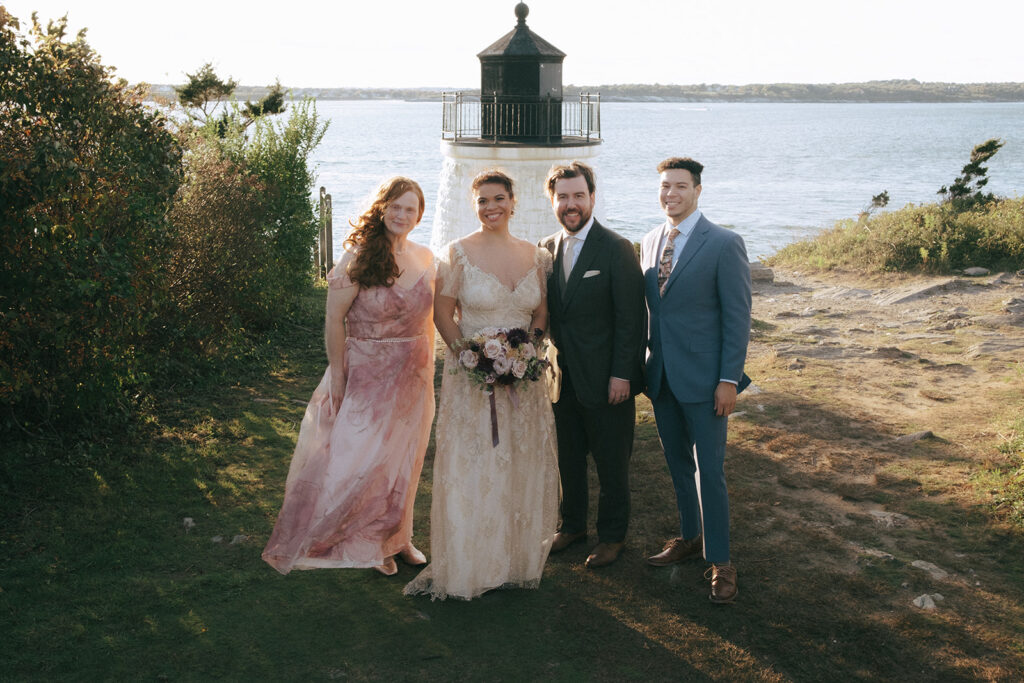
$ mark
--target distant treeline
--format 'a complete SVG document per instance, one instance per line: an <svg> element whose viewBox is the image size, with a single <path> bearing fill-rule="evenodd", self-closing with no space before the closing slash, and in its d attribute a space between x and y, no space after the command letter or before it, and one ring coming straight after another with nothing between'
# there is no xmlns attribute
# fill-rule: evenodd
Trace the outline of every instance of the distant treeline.
<svg viewBox="0 0 1024 683"><path fill-rule="evenodd" d="M1024 83L968 83L921 82L911 79L834 84L810 84L788 83L735 85L707 84L683 85L641 84L620 84L585 86L566 85L564 89L564 97L575 97L579 92L599 93L605 101L701 101L760 102L1024 102ZM460 88L288 88L289 98L298 99L309 97L320 100L353 100L388 99L437 101L443 91L456 91ZM241 99L256 100L266 95L269 89L265 87L238 86L234 94ZM153 85L151 89L152 96L159 98L174 98L172 85ZM468 95L479 95L479 89L460 89Z"/></svg>

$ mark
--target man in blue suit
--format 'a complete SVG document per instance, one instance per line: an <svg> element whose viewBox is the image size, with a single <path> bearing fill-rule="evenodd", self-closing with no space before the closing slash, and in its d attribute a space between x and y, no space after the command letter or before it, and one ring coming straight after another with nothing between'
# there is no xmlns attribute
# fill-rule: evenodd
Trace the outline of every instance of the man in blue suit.
<svg viewBox="0 0 1024 683"><path fill-rule="evenodd" d="M667 566L702 552L710 566L705 575L711 579L710 600L716 603L731 603L738 594L736 572L729 555L729 508L724 466L728 416L734 409L748 345L751 314L751 285L749 264L742 237L707 220L698 208L703 166L693 159L673 157L660 163L660 204L668 220L642 238L641 256L649 318L649 349L646 367L648 390L675 491L680 520L680 536L667 542L662 552L647 559L654 566Z"/></svg>

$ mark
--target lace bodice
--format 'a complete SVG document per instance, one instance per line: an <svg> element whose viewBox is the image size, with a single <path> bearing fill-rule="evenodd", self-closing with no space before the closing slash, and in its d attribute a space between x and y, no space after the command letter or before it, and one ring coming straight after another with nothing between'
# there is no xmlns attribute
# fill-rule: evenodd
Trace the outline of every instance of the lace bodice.
<svg viewBox="0 0 1024 683"><path fill-rule="evenodd" d="M534 264L515 284L511 289L492 274L479 268L469 260L461 244L454 242L448 246L447 254L439 260L438 275L438 286L441 294L458 300L457 308L462 336L469 336L486 327L519 327L527 329L530 324L533 313L546 293L547 276L551 268L551 255L539 246L535 255Z"/></svg>

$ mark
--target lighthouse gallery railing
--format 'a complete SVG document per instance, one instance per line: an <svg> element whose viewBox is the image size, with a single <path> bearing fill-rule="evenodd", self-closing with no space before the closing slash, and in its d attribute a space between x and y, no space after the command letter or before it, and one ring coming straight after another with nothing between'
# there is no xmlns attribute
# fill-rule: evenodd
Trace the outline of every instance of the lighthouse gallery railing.
<svg viewBox="0 0 1024 683"><path fill-rule="evenodd" d="M580 93L578 99L561 101L550 99L534 102L501 102L497 96L475 97L458 92L450 93L442 93L442 138L456 141L462 139L513 140L517 138L552 141L558 141L558 136L600 140L600 94Z"/></svg>

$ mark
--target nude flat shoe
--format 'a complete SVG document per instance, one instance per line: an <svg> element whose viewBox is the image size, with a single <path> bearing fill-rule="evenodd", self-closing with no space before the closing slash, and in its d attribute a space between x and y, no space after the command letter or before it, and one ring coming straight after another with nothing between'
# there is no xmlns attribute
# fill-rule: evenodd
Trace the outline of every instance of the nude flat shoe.
<svg viewBox="0 0 1024 683"><path fill-rule="evenodd" d="M388 557L382 565L375 566L374 569L385 576L394 576L398 571L397 565L393 556L392 557Z"/></svg>
<svg viewBox="0 0 1024 683"><path fill-rule="evenodd" d="M427 564L427 559L423 552L418 549L410 542L406 547L399 551L398 556L403 562L411 566L421 566Z"/></svg>

